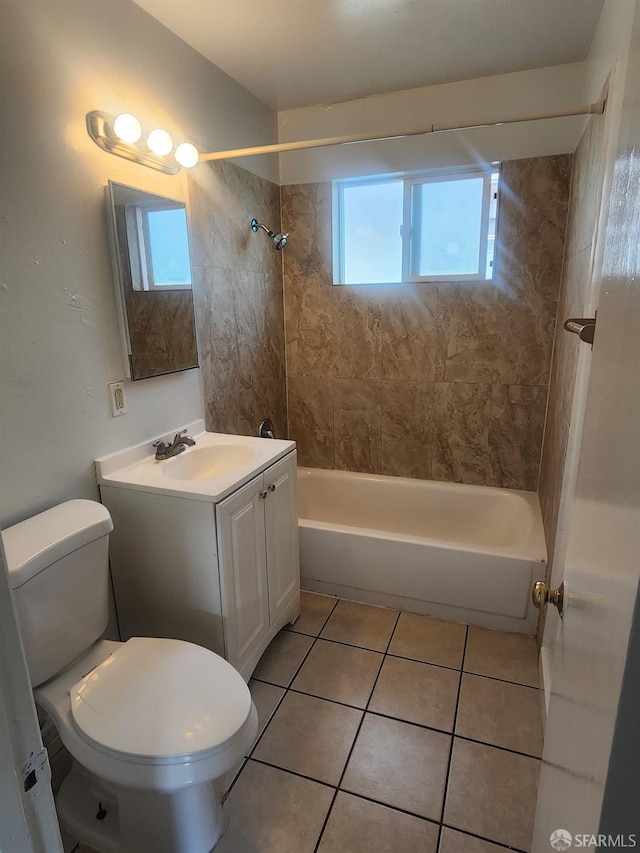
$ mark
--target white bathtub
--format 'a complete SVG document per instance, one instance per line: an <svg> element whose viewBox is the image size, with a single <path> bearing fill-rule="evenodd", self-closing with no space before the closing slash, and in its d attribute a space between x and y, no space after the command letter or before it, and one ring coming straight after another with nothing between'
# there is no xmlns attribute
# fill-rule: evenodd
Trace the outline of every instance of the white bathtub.
<svg viewBox="0 0 640 853"><path fill-rule="evenodd" d="M301 581L303 589L337 595L353 600L387 606L502 630L534 634L538 615L530 600L533 581L545 578L546 550L538 498L536 493L495 488L306 468L298 468L298 481Z"/></svg>

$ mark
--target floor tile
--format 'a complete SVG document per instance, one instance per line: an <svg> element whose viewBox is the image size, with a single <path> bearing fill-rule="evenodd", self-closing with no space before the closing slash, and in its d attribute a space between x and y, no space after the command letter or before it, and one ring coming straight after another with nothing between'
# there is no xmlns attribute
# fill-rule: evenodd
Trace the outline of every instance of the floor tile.
<svg viewBox="0 0 640 853"><path fill-rule="evenodd" d="M439 849L438 853L504 853L505 848L444 827L442 832Z"/></svg>
<svg viewBox="0 0 640 853"><path fill-rule="evenodd" d="M286 630L313 636L317 636L321 630L324 624L337 602L336 598L304 591L301 591L301 612L299 617L292 626L286 626Z"/></svg>
<svg viewBox="0 0 640 853"><path fill-rule="evenodd" d="M438 832L437 825L340 791L337 795L317 853L393 853L436 853Z"/></svg>
<svg viewBox="0 0 640 853"><path fill-rule="evenodd" d="M285 687L289 685L297 669L313 643L313 639L305 635L285 631L281 631L272 641L261 658L253 674L253 678Z"/></svg>
<svg viewBox="0 0 640 853"><path fill-rule="evenodd" d="M464 666L464 671L510 681L535 687L539 687L538 666L538 650L535 638L517 634L510 634L471 626L469 630Z"/></svg>
<svg viewBox="0 0 640 853"><path fill-rule="evenodd" d="M372 697L368 710L418 724L452 732L454 720L460 675L457 671L401 658L386 657Z"/></svg>
<svg viewBox="0 0 640 853"><path fill-rule="evenodd" d="M542 755L543 737L540 691L529 687L468 674L463 674L456 726L456 734L538 757Z"/></svg>
<svg viewBox="0 0 640 853"><path fill-rule="evenodd" d="M444 823L468 831L494 841L526 851L530 850L535 812L540 765L540 760L519 755L482 744L478 744L455 738L448 788Z"/></svg>
<svg viewBox="0 0 640 853"><path fill-rule="evenodd" d="M257 740L268 722L272 714L285 692L284 688L251 679L248 684L258 715L258 732L256 736Z"/></svg>
<svg viewBox="0 0 640 853"><path fill-rule="evenodd" d="M436 820L440 819L443 795L450 748L450 739L448 735L411 725L407 723L367 714L357 738L341 787L351 792Z"/></svg>
<svg viewBox="0 0 640 853"><path fill-rule="evenodd" d="M248 684L258 715L258 730L253 742L246 755L248 755L260 736L282 696L285 692L284 688L279 687L263 682L251 679ZM221 799L231 786L243 766L245 759L241 759L232 769L214 782L217 796Z"/></svg>
<svg viewBox="0 0 640 853"><path fill-rule="evenodd" d="M411 658L425 662L453 668L461 669L466 631L466 626L458 623L449 622L431 617L403 612L400 617L389 651L390 654Z"/></svg>
<svg viewBox="0 0 640 853"><path fill-rule="evenodd" d="M253 753L253 757L285 769L290 770L333 785L337 785L345 765L362 717L361 711L309 696L289 692L282 702Z"/></svg>
<svg viewBox="0 0 640 853"><path fill-rule="evenodd" d="M370 697L383 657L380 653L322 640L318 640L301 668L292 685L292 690L297 690L364 709Z"/></svg>
<svg viewBox="0 0 640 853"><path fill-rule="evenodd" d="M223 808L223 817L226 830L214 853L312 853L316 844L333 797L332 789L322 785L249 760Z"/></svg>
<svg viewBox="0 0 640 853"><path fill-rule="evenodd" d="M320 635L322 637L377 651L385 651L392 633L398 613L393 610L340 600Z"/></svg>

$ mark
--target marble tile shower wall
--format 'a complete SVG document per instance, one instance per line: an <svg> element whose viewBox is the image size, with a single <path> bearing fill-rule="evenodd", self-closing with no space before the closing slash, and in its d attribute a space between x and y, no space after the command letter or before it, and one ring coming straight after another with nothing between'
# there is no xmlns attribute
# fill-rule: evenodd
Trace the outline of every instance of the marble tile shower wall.
<svg viewBox="0 0 640 853"><path fill-rule="evenodd" d="M282 254L274 251L263 233L253 234L249 223L254 216L278 231L280 222L280 187L229 162L221 162L199 171L197 179L190 177L189 192L192 221L197 333L204 392L206 428L213 431L255 435L261 419L271 417L278 437L285 437L287 431L282 266Z"/></svg>
<svg viewBox="0 0 640 853"><path fill-rule="evenodd" d="M575 154L567 227L565 262L559 302L558 320L549 394L547 425L545 433L540 476L539 493L549 557L548 573L549 577L555 544L577 366L580 343L577 337L562 331L562 322L570 316L583 317L590 288L593 240L596 223L600 177L600 163L603 145L604 117L592 116Z"/></svg>
<svg viewBox="0 0 640 853"><path fill-rule="evenodd" d="M300 464L304 465L533 490L537 488L556 311L562 264L572 156L562 155L503 163L497 257L494 281L486 283L458 283L385 286L333 286L331 270L331 187L326 183L282 187L283 229L291 233L284 259L285 319L287 354L289 435L298 442Z"/></svg>

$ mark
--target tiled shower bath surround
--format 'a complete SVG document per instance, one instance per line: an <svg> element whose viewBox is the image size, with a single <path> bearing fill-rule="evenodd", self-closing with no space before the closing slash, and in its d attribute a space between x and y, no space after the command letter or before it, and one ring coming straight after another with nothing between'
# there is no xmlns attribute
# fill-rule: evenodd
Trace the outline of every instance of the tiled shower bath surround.
<svg viewBox="0 0 640 853"><path fill-rule="evenodd" d="M262 658L249 684L259 715L259 733L247 759L221 783L227 790L223 806L225 832L215 853L499 853L504 850L530 851L543 737L535 639L502 633L303 592L301 618L275 638ZM54 791L69 768L69 756L64 749L52 759ZM66 852L93 853L63 834Z"/></svg>
<svg viewBox="0 0 640 853"><path fill-rule="evenodd" d="M399 285L333 286L331 262L331 184L282 186L282 228L291 234L284 257L285 308L290 439L297 440L300 465L535 490L537 486L563 252L572 157L562 155L503 162L502 166L495 274L492 282Z"/></svg>
<svg viewBox="0 0 640 853"><path fill-rule="evenodd" d="M207 430L234 434L255 435L260 422L267 417L272 418L278 438L286 437L287 426L282 266L282 252L275 252L263 233L254 234L249 226L253 216L279 231L280 217L280 191L277 185L229 162L219 162L189 177L189 187L195 292L196 321Z"/></svg>

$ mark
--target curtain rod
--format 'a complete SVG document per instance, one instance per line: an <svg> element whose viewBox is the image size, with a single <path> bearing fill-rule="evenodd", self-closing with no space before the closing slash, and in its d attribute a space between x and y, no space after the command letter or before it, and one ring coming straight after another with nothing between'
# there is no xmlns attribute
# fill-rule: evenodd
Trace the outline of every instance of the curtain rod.
<svg viewBox="0 0 640 853"><path fill-rule="evenodd" d="M562 111L516 116L508 116L500 120L490 119L480 119L464 125L443 123L429 125L425 127L406 129L389 133L364 135L358 134L299 141L205 153L200 155L200 161L212 161L256 155L286 152L355 143L379 141L446 132L557 118L604 113L606 101L602 100L570 111Z"/></svg>

